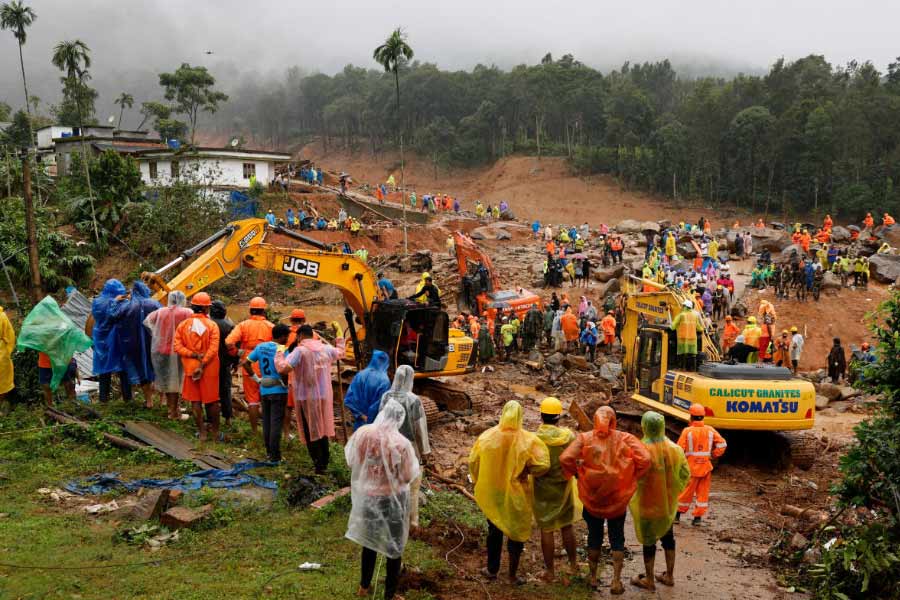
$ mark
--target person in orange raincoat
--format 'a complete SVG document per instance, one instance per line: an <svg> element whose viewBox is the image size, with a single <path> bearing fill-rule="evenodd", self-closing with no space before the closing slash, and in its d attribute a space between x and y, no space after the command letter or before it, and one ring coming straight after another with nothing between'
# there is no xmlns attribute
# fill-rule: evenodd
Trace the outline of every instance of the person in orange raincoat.
<svg viewBox="0 0 900 600"><path fill-rule="evenodd" d="M731 315L727 315L725 318L725 324L722 336L722 346L723 354L727 353L729 349L735 345L737 336L739 335L741 331L739 327L733 323L733 319Z"/></svg>
<svg viewBox="0 0 900 600"><path fill-rule="evenodd" d="M764 222L762 218L759 218L755 226L756 228L761 229L765 228L765 226Z"/></svg>
<svg viewBox="0 0 900 600"><path fill-rule="evenodd" d="M611 350L615 341L615 337L617 324L614 315L614 311L610 310L607 313L601 321L600 326L604 336L604 346L607 353Z"/></svg>
<svg viewBox="0 0 900 600"><path fill-rule="evenodd" d="M579 497L583 504L583 515L588 527L588 551L590 584L593 589L598 589L597 573L605 521L608 529L613 561L613 575L610 592L617 595L625 592L621 580L625 546L624 527L627 506L638 487L638 481L650 468L651 456L646 447L634 435L616 430L616 413L610 406L602 406L595 411L593 431L579 434L560 456L560 462L564 475L568 477L577 476Z"/></svg>
<svg viewBox="0 0 900 600"><path fill-rule="evenodd" d="M895 220L892 216L887 213L884 213L883 218L883 224L882 222L883 227L886 227L891 226L895 224Z"/></svg>
<svg viewBox="0 0 900 600"><path fill-rule="evenodd" d="M871 214L872 213L867 213L866 216L863 221L864 228L870 229L873 228L874 224L874 220Z"/></svg>
<svg viewBox="0 0 900 600"><path fill-rule="evenodd" d="M818 242L822 244L827 243L830 237L828 230L820 228L816 233L815 238Z"/></svg>
<svg viewBox="0 0 900 600"><path fill-rule="evenodd" d="M791 235L792 244L800 246L801 240L802 235L800 231L794 231Z"/></svg>
<svg viewBox="0 0 900 600"><path fill-rule="evenodd" d="M786 366L787 368L791 368L791 364L789 352L791 340L788 330L783 330L780 337L773 342L773 361L776 366Z"/></svg>
<svg viewBox="0 0 900 600"><path fill-rule="evenodd" d="M173 349L181 358L184 369L184 381L182 389L182 397L191 403L193 415L198 428L200 441L207 441L207 432L203 412L205 407L208 418L213 440L218 440L219 432L219 330L215 322L210 319L208 315L212 303L208 293L200 292L191 298L191 308L194 313L191 317L181 322L176 329L173 342Z"/></svg>
<svg viewBox="0 0 900 600"><path fill-rule="evenodd" d="M252 352L258 344L272 340L271 330L275 325L267 320L265 313L267 305L265 299L261 297L253 297L249 304L250 318L237 324L226 339L226 347L232 355L242 358ZM248 414L252 431L256 435L260 411L260 392L259 385L253 378L254 373L258 378L260 374L258 364L253 364L250 368L246 367L241 371L244 396L248 406Z"/></svg>
<svg viewBox="0 0 900 600"><path fill-rule="evenodd" d="M577 318L571 308L569 307L560 319L560 324L566 341L567 351L571 351L573 344L577 345L580 332Z"/></svg>
<svg viewBox="0 0 900 600"><path fill-rule="evenodd" d="M808 254L811 241L811 236L805 228L801 233L800 240L800 244L804 252Z"/></svg>
<svg viewBox="0 0 900 600"><path fill-rule="evenodd" d="M548 255L555 255L556 251L556 249L555 242L551 239L546 242L545 248Z"/></svg>
<svg viewBox="0 0 900 600"><path fill-rule="evenodd" d="M777 317L774 306L769 300L762 299L758 308L758 313L761 331L758 341L759 354L759 358L767 363L771 357L769 350L769 346L773 332L772 327Z"/></svg>
<svg viewBox="0 0 900 600"><path fill-rule="evenodd" d="M675 521L680 521L680 515L688 511L693 500L695 500L692 525L700 525L702 517L708 511L711 474L713 470L712 459L720 457L726 452L727 444L723 437L713 428L704 423L705 409L701 404L695 403L690 406L690 425L683 430L677 444L684 450L691 472L691 479L679 498L678 511Z"/></svg>
<svg viewBox="0 0 900 600"><path fill-rule="evenodd" d="M833 221L830 215L831 214L826 214L826 216L823 222L823 227L826 231L830 231L833 227Z"/></svg>

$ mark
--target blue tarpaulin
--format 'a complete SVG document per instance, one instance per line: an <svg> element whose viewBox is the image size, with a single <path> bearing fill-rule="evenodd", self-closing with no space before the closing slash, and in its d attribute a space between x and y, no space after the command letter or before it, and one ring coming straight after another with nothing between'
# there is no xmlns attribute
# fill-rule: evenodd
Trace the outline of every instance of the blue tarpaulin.
<svg viewBox="0 0 900 600"><path fill-rule="evenodd" d="M245 194L237 191L231 191L229 200L230 210L232 217L255 217L257 213L257 201Z"/></svg>
<svg viewBox="0 0 900 600"><path fill-rule="evenodd" d="M236 463L231 470L211 469L194 472L179 478L169 479L142 479L125 482L119 479L117 473L101 473L83 479L70 481L64 485L64 489L74 494L83 495L89 494L96 495L106 493L114 489L122 488L131 491L141 488L164 488L184 491L197 490L205 486L213 488L233 488L248 485L254 485L273 490L277 489L277 483L252 475L243 474L247 470L263 467L277 466L278 463L253 461Z"/></svg>

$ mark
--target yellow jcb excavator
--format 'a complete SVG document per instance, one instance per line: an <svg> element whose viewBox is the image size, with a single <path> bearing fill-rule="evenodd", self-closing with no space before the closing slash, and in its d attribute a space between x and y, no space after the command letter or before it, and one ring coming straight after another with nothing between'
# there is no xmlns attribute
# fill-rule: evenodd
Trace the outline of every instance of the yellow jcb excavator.
<svg viewBox="0 0 900 600"><path fill-rule="evenodd" d="M625 353L623 366L627 388L633 390L632 399L649 408L683 421L689 421L689 406L696 401L706 408L706 423L718 429L737 431L763 431L780 432L779 437L787 445L791 461L800 468L809 468L815 460L817 449L814 437L801 430L810 430L814 426L815 392L812 383L792 376L790 369L766 364L729 364L722 362L717 344L710 335L711 322L703 315L704 330L698 336L699 367L696 372L675 367L676 334L669 326L677 314L684 309L684 300L696 301L687 291L668 288L650 280L639 279L639 286L649 286L657 291L633 293L627 297L625 320L621 337ZM755 448L761 453L764 443Z"/></svg>
<svg viewBox="0 0 900 600"><path fill-rule="evenodd" d="M279 226L271 226L263 219L247 219L233 222L156 271L142 273L142 279L154 292L154 297L163 302L168 293L177 290L189 297L245 267L264 270L336 286L340 289L346 304L345 314L350 341L348 356L360 368L365 365L374 350L382 350L392 357L392 369L402 364L411 365L416 372L417 389L444 408L451 410L471 409L471 400L465 392L451 388L432 378L465 374L472 371L473 340L460 331L449 327L449 317L443 310L404 299L393 300L380 298L375 274L369 266L355 255L336 252L332 246L310 237ZM314 248L284 247L266 243L270 231ZM166 282L163 275L184 263L189 263L176 275Z"/></svg>

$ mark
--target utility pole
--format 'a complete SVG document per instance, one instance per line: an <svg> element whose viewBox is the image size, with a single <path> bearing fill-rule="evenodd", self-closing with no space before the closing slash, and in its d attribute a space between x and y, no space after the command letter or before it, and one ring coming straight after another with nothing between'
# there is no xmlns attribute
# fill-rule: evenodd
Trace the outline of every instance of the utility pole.
<svg viewBox="0 0 900 600"><path fill-rule="evenodd" d="M399 136L400 148L400 171L400 187L402 211L403 223L404 258L408 258L407 220L406 214L407 202L405 189L404 170L403 134L402 129Z"/></svg>
<svg viewBox="0 0 900 600"><path fill-rule="evenodd" d="M36 304L40 301L41 289L41 281L39 267L39 261L33 200L31 190L31 179L30 152L26 150L23 157L23 179L26 229L27 243L29 259L29 270L31 274L31 293L32 303Z"/></svg>

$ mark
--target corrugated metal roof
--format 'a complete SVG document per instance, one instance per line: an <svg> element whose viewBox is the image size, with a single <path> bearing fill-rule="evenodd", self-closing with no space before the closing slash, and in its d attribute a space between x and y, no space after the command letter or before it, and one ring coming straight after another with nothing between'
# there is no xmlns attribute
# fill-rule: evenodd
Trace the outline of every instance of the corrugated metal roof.
<svg viewBox="0 0 900 600"><path fill-rule="evenodd" d="M129 144L112 142L95 141L90 144L95 148L100 151L111 149L121 153L133 153L150 149L164 148L165 147L157 143L147 143L143 144L137 143L127 143Z"/></svg>
<svg viewBox="0 0 900 600"><path fill-rule="evenodd" d="M91 301L77 290L68 295L67 301L60 307L63 313L67 315L76 325L83 329L91 312ZM82 378L87 378L92 376L93 363L93 350L89 348L86 352L74 354L79 373Z"/></svg>

